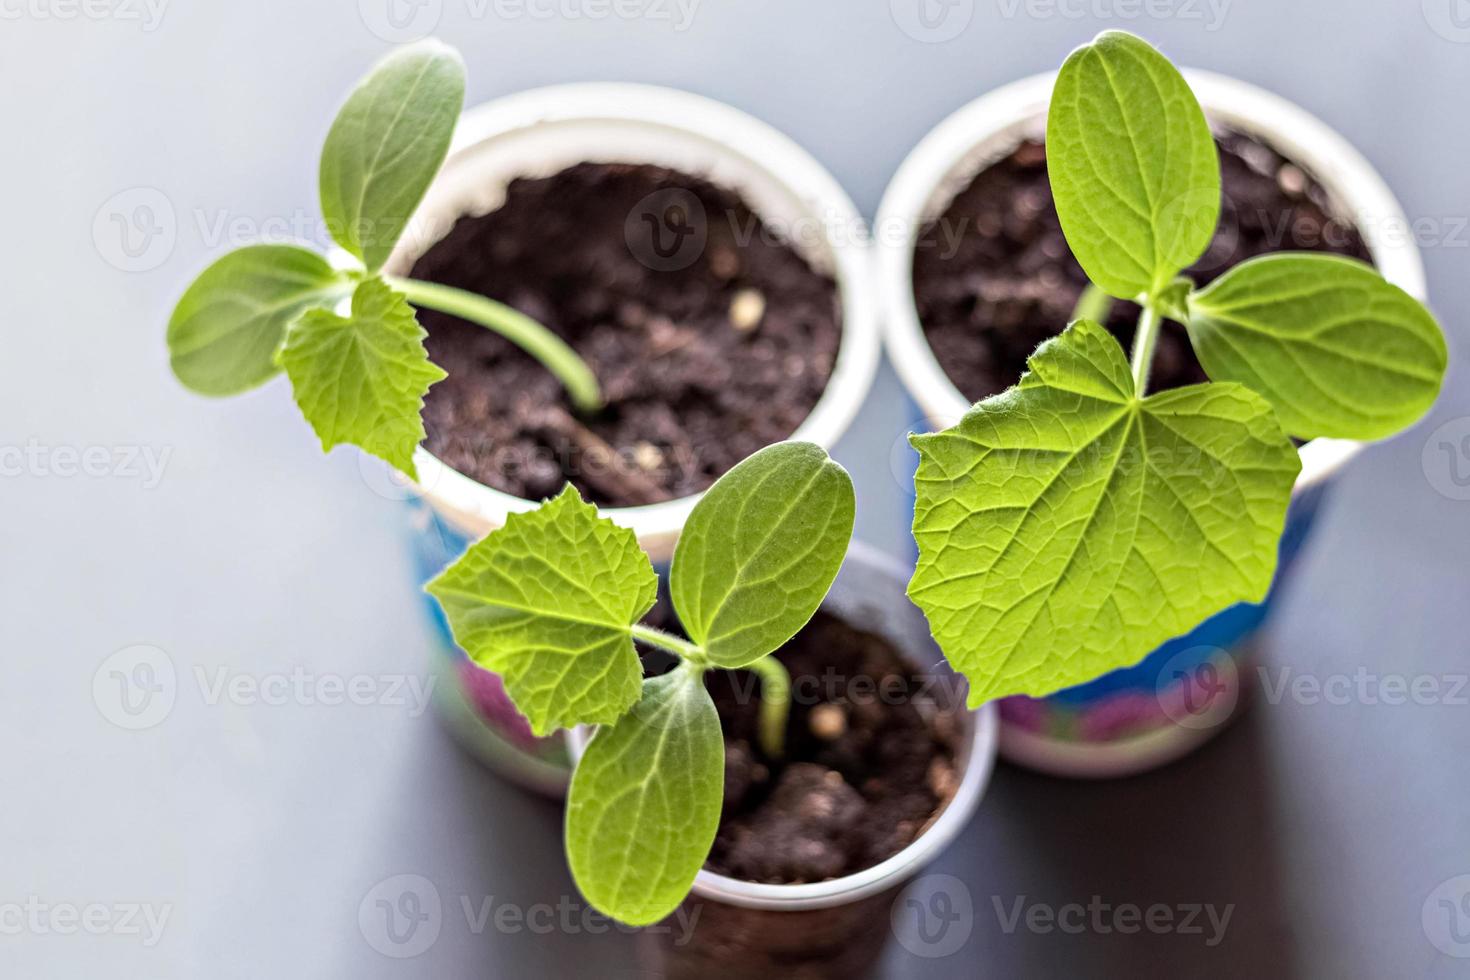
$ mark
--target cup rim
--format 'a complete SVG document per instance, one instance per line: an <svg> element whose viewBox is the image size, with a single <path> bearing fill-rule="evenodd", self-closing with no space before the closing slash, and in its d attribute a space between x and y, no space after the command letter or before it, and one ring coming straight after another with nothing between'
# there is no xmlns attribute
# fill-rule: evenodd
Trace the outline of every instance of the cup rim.
<svg viewBox="0 0 1470 980"><path fill-rule="evenodd" d="M445 166L450 168L463 153L487 141L548 125L631 123L645 128L640 138L655 138L659 130L678 132L712 146L734 163L783 188L823 228L841 308L840 343L831 376L817 403L789 439L811 441L829 450L852 423L871 388L881 355L881 333L876 285L873 281L867 226L846 191L815 157L776 128L723 102L676 89L643 84L594 82L555 85L518 92L466 109L458 123ZM480 535L503 523L507 515L532 510L540 501L517 497L489 487L444 463L421 445L414 454L418 492ZM600 508L601 514L634 531L644 544L668 550L702 493L653 504ZM845 226L851 233L833 234Z"/></svg>
<svg viewBox="0 0 1470 980"><path fill-rule="evenodd" d="M1044 116L1058 72L1054 70L1024 78L991 91L956 110L926 134L904 160L887 186L875 219L876 261L883 312L885 347L905 387L929 420L949 425L957 422L971 406L942 368L927 341L913 300L912 257L915 238L937 189L966 157L1004 132ZM1346 139L1310 113L1282 97L1232 77L1186 67L1182 72L1208 116L1232 128L1260 136L1292 161L1305 167L1353 217L1383 277L1422 301L1426 298L1425 273L1419 250L1411 236L1390 236L1390 230L1410 226L1402 207L1377 171ZM1293 491L1299 493L1335 474L1364 447L1361 441L1318 438L1301 447L1302 470Z"/></svg>
<svg viewBox="0 0 1470 980"><path fill-rule="evenodd" d="M915 875L953 841L972 819L994 771L999 739L999 715L994 701L975 708L959 709L973 719L968 758L956 793L914 841L887 859L861 871L825 881L799 884L773 884L748 881L700 869L690 893L693 897L746 908L773 911L801 911L850 904L902 884ZM857 540L851 541L846 560L865 564L894 579L902 598L911 571L906 565L874 547ZM591 730L585 725L567 732L568 748L576 765L590 738Z"/></svg>

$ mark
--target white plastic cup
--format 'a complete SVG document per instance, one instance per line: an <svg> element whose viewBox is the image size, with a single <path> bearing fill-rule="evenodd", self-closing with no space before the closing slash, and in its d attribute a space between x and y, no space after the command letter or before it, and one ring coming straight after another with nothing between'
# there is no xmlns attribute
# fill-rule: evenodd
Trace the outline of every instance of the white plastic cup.
<svg viewBox="0 0 1470 980"><path fill-rule="evenodd" d="M1141 665L1044 699L1008 699L1002 705L1000 753L1010 761L1059 776L1115 777L1154 768L1188 753L1218 732L1241 706L1250 650L1271 603L1256 607L1236 607L1148 656ZM1044 139L1047 108L1057 73L1049 72L1010 84L970 102L935 127L908 155L886 189L874 227L886 348L925 426L949 427L972 406L948 377L927 342L913 297L912 260L917 232L940 214L980 171L1003 158L1025 139ZM1425 294L1424 268L1409 220L1383 180L1353 147L1321 121L1281 97L1219 74L1187 69L1183 73L1213 125L1259 138L1324 186L1339 217L1353 220L1384 277L1421 300ZM1302 470L1293 491L1273 595L1294 572L1293 560L1308 537L1327 487L1361 447L1360 442L1317 438L1301 449ZM1191 691L1171 684L1170 673L1212 693L1210 704L1193 704ZM1109 715L1128 721L1127 734L1107 734Z"/></svg>
<svg viewBox="0 0 1470 980"><path fill-rule="evenodd" d="M856 541L822 607L854 627L886 637L917 674L934 680L934 689L952 698L965 723L964 752L957 761L960 780L953 796L913 842L893 856L863 871L827 881L789 885L748 882L701 869L680 920L693 923L693 935L670 944L671 931L649 931L661 976L715 978L731 963L739 963L746 975L775 975L771 970L813 970L824 976L854 976L874 961L891 935L892 910L903 889L966 827L978 807L993 771L998 739L998 713L992 703L975 710L963 710L966 684L948 667L931 636L926 619L905 595L910 570L901 562ZM592 734L584 726L568 734L571 754L579 759Z"/></svg>
<svg viewBox="0 0 1470 980"><path fill-rule="evenodd" d="M871 387L880 353L877 297L872 278L867 227L848 196L826 169L796 143L768 125L723 103L680 91L644 85L592 83L548 87L507 96L467 110L459 122L448 158L384 271L401 276L463 216L487 213L503 203L508 183L519 177L545 177L582 162L652 164L690 173L737 192L768 227L780 234L815 268L835 278L840 299L841 338L834 370L821 399L791 437L831 448L853 420ZM471 664L454 645L437 604L426 598L433 618L445 716L468 747L497 770L532 788L555 795L564 792L570 766L561 735L534 740L498 688L498 679ZM419 580L424 581L471 543L503 525L508 515L534 509L540 502L518 498L489 487L446 465L421 446L413 457L420 479L410 495ZM655 563L666 563L699 495L649 505L603 509L603 515L634 532Z"/></svg>

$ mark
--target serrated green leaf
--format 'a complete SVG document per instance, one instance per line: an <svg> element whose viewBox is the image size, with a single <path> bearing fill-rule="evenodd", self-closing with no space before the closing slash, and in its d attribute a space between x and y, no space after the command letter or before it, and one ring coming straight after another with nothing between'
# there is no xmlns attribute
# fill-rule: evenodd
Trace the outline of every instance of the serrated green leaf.
<svg viewBox="0 0 1470 980"><path fill-rule="evenodd" d="M569 792L566 821L566 845L573 877L585 897L599 910L632 926L648 925L665 917L681 903L709 853L718 827L723 798L724 750L718 714L696 670L682 668L645 682L642 700L615 726L598 730L575 770Z"/></svg>
<svg viewBox="0 0 1470 980"><path fill-rule="evenodd" d="M602 517L570 487L535 511L509 516L505 526L480 541L425 587L443 605L457 643L479 664L500 674L513 701L537 734L545 735L563 726L614 722L638 699L642 670L629 630L655 603L658 578L632 532Z"/></svg>
<svg viewBox="0 0 1470 980"><path fill-rule="evenodd" d="M851 477L816 444L787 442L764 448L729 471L701 498L680 535L670 573L672 601L689 638L703 647L713 665L730 668L745 665L769 653L791 638L815 613L839 571L851 537L855 506Z"/></svg>
<svg viewBox="0 0 1470 980"><path fill-rule="evenodd" d="M1363 263L1332 255L1279 253L1242 262L1188 300L1188 330L1200 362L1212 379L1242 382L1271 401L1287 431L1299 437L1381 438L1403 429L1420 418L1437 398L1447 365L1445 338L1433 317L1422 304Z"/></svg>
<svg viewBox="0 0 1470 980"><path fill-rule="evenodd" d="M432 38L393 51L359 83L337 115L327 137L320 160L319 187L322 210L333 239L364 262L369 271L376 271L387 259L444 160L464 98L464 66L457 52Z"/></svg>
<svg viewBox="0 0 1470 980"><path fill-rule="evenodd" d="M1301 462L1264 399L1239 384L1217 383L1181 388L1138 399L1124 354L1105 328L1081 320L1036 351L1019 386L976 405L954 429L913 439L920 453L914 531L921 555L909 590L951 663L971 680L971 704L1013 694L1042 696L1136 662L1158 645L1232 603L1263 599L1272 579L1287 503Z"/></svg>
<svg viewBox="0 0 1470 980"><path fill-rule="evenodd" d="M177 303L167 326L171 368L182 383L193 391L210 396L231 395L255 388L280 371L275 359L289 323L308 307L329 305L344 295L348 287L322 256L299 246L262 244L238 249L216 260L195 279Z"/></svg>
<svg viewBox="0 0 1470 980"><path fill-rule="evenodd" d="M1067 244L1091 280L1116 298L1131 299L1164 287L1177 273L1191 265L1207 248L1218 222L1221 194L1218 156L1202 110L1182 76L1159 51L1133 35L1110 30L1071 54L1063 65L1053 91L1047 126L1048 175Z"/></svg>
<svg viewBox="0 0 1470 980"><path fill-rule="evenodd" d="M426 336L405 298L379 279L373 278L360 282L352 295L350 316L343 317L325 309L309 309L290 325L280 359L292 383L295 400L318 436L324 451L343 443L355 444L416 479L412 453L425 436L421 415L424 396L430 386L445 377L445 372L430 362L422 340Z"/></svg>

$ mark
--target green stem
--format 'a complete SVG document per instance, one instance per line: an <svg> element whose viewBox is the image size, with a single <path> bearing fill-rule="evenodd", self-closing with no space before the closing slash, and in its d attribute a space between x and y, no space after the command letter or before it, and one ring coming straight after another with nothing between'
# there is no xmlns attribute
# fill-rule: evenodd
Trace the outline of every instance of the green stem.
<svg viewBox="0 0 1470 980"><path fill-rule="evenodd" d="M1087 319L1104 324L1112 310L1113 298L1093 283L1089 282L1077 301L1071 317L1072 321Z"/></svg>
<svg viewBox="0 0 1470 980"><path fill-rule="evenodd" d="M384 276L389 285L403 293L411 303L463 318L496 332L531 355L561 382L578 411L595 412L605 405L596 376L570 346L539 322L509 306L475 293L440 284L392 276Z"/></svg>
<svg viewBox="0 0 1470 980"><path fill-rule="evenodd" d="M783 758L785 734L790 704L791 683L788 671L773 655L768 655L746 666L757 675L761 683L761 701L759 713L759 736L762 747L768 757L778 759Z"/></svg>
<svg viewBox="0 0 1470 980"><path fill-rule="evenodd" d="M701 647L665 631L641 624L635 624L629 628L634 639L677 656L682 660L701 666L707 666L707 659Z"/></svg>
<svg viewBox="0 0 1470 980"><path fill-rule="evenodd" d="M1141 398L1145 394L1161 322L1160 316L1150 301L1143 306L1136 329L1131 364L1136 396Z"/></svg>

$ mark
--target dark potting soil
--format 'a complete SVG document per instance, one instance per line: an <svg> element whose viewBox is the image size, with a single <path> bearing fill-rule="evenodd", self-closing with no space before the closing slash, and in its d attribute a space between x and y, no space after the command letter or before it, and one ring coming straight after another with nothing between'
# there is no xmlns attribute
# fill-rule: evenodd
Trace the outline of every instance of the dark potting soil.
<svg viewBox="0 0 1470 980"><path fill-rule="evenodd" d="M557 332L588 362L609 403L596 417L579 417L557 381L539 363L487 329L435 311L420 310L431 358L449 374L425 399L426 447L446 464L490 486L529 500L549 497L571 481L587 499L604 506L642 505L700 492L739 461L766 445L789 437L816 404L832 372L839 345L839 300L835 284L774 235L737 194L699 178L655 166L583 163L546 178L513 180L503 205L484 216L464 217L414 264L412 276L471 290L516 307Z"/></svg>
<svg viewBox="0 0 1470 980"><path fill-rule="evenodd" d="M706 682L721 717L726 752L725 797L721 824L706 867L721 874L748 881L786 884L819 881L860 871L881 862L911 843L955 792L960 776L958 759L964 734L961 715L943 698L956 693L951 685L924 683L884 637L857 629L830 613L821 612L776 654L791 675L792 695L784 758L773 759L762 750L757 737L760 681L748 671L711 671Z"/></svg>
<svg viewBox="0 0 1470 980"><path fill-rule="evenodd" d="M1030 140L977 175L938 218L920 232L912 269L918 317L941 366L966 397L975 402L1015 385L1035 347L1063 330L1088 280L1066 245L1049 187L1044 144ZM1332 216L1327 192L1307 174L1267 146L1245 135L1230 133L1217 138L1223 187L1220 227L1207 251L1188 273L1201 286L1248 258L1281 250L1323 251L1369 260L1369 253L1356 227ZM1182 327L1169 322L1160 335L1149 384L1154 391L1207 381ZM1106 326L1129 351L1139 310L1136 304L1116 303Z"/></svg>

